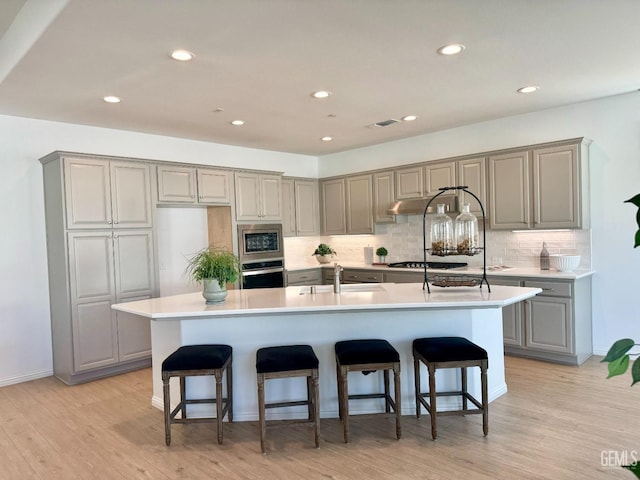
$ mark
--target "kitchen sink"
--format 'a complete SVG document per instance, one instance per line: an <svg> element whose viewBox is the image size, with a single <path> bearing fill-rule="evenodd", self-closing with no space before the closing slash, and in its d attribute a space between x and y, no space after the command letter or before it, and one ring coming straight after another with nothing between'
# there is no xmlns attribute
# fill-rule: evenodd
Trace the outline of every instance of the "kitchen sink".
<svg viewBox="0 0 640 480"><path fill-rule="evenodd" d="M341 293L354 293L367 292L386 291L382 285L374 283L364 283L362 284L341 284ZM313 286L316 294L325 293L333 293L334 285L317 285ZM302 286L299 291L300 296L301 295L313 293L311 292L312 286Z"/></svg>

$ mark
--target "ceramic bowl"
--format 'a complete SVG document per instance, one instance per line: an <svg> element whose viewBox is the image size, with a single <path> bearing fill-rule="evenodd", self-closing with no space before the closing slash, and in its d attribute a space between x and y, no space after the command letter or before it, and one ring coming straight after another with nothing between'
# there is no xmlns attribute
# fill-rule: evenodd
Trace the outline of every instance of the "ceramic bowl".
<svg viewBox="0 0 640 480"><path fill-rule="evenodd" d="M555 268L561 272L569 272L575 270L578 266L581 259L581 255L550 255L550 259L551 267Z"/></svg>

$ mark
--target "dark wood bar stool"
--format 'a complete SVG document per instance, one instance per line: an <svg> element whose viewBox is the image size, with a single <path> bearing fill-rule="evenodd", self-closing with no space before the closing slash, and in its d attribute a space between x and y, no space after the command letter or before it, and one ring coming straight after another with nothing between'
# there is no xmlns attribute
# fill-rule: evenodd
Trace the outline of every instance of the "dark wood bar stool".
<svg viewBox="0 0 640 480"><path fill-rule="evenodd" d="M266 453L265 439L267 422L266 421L266 409L304 405L308 405L308 421L302 422L288 422L288 424L297 423L311 423L314 427L315 447L319 448L320 417L319 404L319 390L318 386L319 374L319 361L310 345L292 345L290 346L279 346L262 348L257 351L256 358L259 416L260 440L262 453ZM286 401L270 403L265 403L265 381L269 379L282 378L290 378L292 377L306 377L307 383L307 399L298 401Z"/></svg>
<svg viewBox="0 0 640 480"><path fill-rule="evenodd" d="M413 343L413 352L415 377L416 417L420 417L422 404L430 414L432 438L435 440L437 436L436 417L440 415L456 415L483 414L483 430L485 437L488 433L488 394L487 379L488 359L487 352L482 348L462 337L435 337L415 339ZM461 390L442 392L436 392L436 371L440 368L461 368ZM467 367L480 367L481 379L482 401L481 403L467 392ZM462 396L462 410L436 412L436 398L439 396ZM420 361L425 364L429 373L429 392L425 393L420 392L421 383L420 378ZM472 402L478 408L468 409L468 401ZM428 395L429 401L425 400Z"/></svg>
<svg viewBox="0 0 640 480"><path fill-rule="evenodd" d="M349 418L349 399L385 398L385 412L389 414L392 408L396 415L396 436L399 440L401 436L401 403L400 380L400 362L399 353L388 341L379 339L343 340L335 344L339 410L339 416L343 423L344 439L346 444L350 441ZM377 370L382 370L384 377L384 393L378 393L348 395L348 372L357 371L367 374ZM390 396L389 379L389 370L394 371L394 388L395 400Z"/></svg>
<svg viewBox="0 0 640 480"><path fill-rule="evenodd" d="M232 382L232 347L227 345L215 344L213 345L197 345L183 346L179 348L165 359L162 364L162 373L166 445L169 446L171 442L171 423L217 423L217 440L220 445L223 441L223 417L227 415L230 423L233 419ZM215 376L216 397L204 399L186 399L186 377L210 375ZM216 404L216 417L204 417L188 418L186 406L194 404ZM180 377L180 403L171 411L169 382L172 377ZM223 374L226 369L227 397L223 399ZM181 412L181 418L175 418L179 411Z"/></svg>

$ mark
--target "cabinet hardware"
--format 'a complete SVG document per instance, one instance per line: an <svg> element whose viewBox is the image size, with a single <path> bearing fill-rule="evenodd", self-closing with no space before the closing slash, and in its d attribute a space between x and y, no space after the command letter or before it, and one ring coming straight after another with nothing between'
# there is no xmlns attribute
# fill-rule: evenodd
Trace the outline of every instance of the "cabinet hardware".
<svg viewBox="0 0 640 480"><path fill-rule="evenodd" d="M554 292L556 291L555 288L542 288L543 291Z"/></svg>

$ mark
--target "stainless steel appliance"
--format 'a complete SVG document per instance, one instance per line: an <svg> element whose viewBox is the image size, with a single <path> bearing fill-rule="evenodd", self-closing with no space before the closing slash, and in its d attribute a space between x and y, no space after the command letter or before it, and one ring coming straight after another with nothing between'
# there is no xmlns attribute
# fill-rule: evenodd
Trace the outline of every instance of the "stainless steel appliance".
<svg viewBox="0 0 640 480"><path fill-rule="evenodd" d="M244 224L238 226L239 257L243 267L241 287L245 289L258 288L275 288L284 286L284 248L281 224Z"/></svg>

